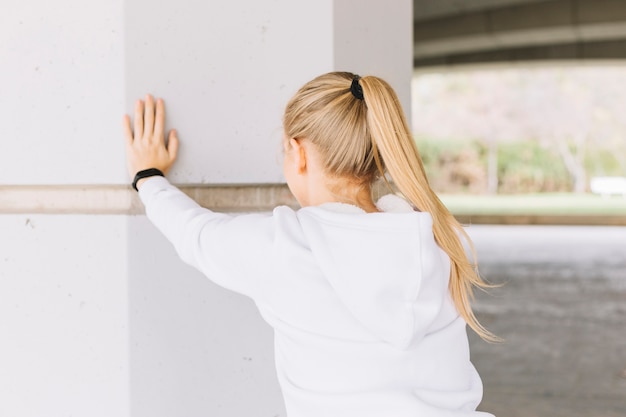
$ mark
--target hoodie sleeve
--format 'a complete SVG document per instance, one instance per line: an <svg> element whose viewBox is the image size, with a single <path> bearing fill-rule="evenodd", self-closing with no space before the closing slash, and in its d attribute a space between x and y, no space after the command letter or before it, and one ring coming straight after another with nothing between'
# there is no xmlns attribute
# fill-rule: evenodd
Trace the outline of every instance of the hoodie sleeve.
<svg viewBox="0 0 626 417"><path fill-rule="evenodd" d="M234 216L222 213L216 213L202 207L163 177L153 177L144 183L139 190L139 195L145 206L148 219L157 227L173 245L183 261L198 269L216 284L239 293L255 298L260 284L269 272L269 263L273 237L271 216L258 214Z"/></svg>

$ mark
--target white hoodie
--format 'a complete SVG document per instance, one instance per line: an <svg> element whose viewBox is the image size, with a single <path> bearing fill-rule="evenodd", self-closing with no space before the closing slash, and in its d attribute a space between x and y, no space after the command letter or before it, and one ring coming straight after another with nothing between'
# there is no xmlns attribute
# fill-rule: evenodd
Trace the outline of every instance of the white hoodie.
<svg viewBox="0 0 626 417"><path fill-rule="evenodd" d="M280 206L271 213L234 216L212 212L201 207L162 177L152 177L141 186L140 193L148 217L173 244L183 260L199 269L217 284L253 298L264 318L275 330L276 367L289 417L392 417L487 416L491 415L474 411L482 396L481 381L469 358L466 324L455 309L448 290L450 260L434 241L431 215L414 211L405 200L391 195L379 200L378 207L384 212L367 214L356 206L334 203L294 210Z"/></svg>

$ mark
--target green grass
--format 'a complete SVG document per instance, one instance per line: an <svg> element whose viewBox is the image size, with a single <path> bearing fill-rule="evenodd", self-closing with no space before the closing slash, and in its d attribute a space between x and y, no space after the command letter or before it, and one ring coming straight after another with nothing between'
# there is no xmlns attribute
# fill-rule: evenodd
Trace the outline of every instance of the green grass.
<svg viewBox="0 0 626 417"><path fill-rule="evenodd" d="M451 212L456 215L576 215L626 215L626 198L619 196L604 197L591 194L567 194L563 193L553 194L543 193L541 194L506 195L489 196L485 195L440 195L441 199Z"/></svg>

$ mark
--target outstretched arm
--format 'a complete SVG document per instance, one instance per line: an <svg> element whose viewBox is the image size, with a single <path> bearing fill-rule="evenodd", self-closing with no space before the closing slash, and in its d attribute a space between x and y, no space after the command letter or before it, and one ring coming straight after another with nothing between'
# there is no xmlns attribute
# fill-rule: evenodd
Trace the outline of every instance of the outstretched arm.
<svg viewBox="0 0 626 417"><path fill-rule="evenodd" d="M269 268L267 264L271 256L273 238L272 217L265 215L232 216L213 212L202 207L162 177L154 177L149 180L145 178L137 182L140 197L146 208L146 215L174 246L183 260L201 271L218 285L255 298L259 292L258 288ZM124 116L123 124L129 173L132 178L137 172L152 168L167 173L176 159L179 142L175 130L170 131L166 143L164 135L165 110L162 99L156 101L148 94L144 103L141 99L136 102L133 125L128 115Z"/></svg>
<svg viewBox="0 0 626 417"><path fill-rule="evenodd" d="M132 129L129 115L124 115L123 127L126 144L127 165L129 173L132 179L140 171L152 168L156 168L166 174L176 160L179 142L175 129L170 131L166 143L164 132L165 111L163 99L159 99L155 101L151 95L146 95L145 103L141 100L137 100L134 111L134 121ZM143 178L137 182L137 188L147 179Z"/></svg>

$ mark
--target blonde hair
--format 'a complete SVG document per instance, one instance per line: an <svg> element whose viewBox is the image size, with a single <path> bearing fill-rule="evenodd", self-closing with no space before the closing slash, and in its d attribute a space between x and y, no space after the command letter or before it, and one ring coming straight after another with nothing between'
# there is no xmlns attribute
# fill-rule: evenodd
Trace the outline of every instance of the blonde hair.
<svg viewBox="0 0 626 417"><path fill-rule="evenodd" d="M433 219L433 231L436 242L449 256L451 260L449 291L459 313L476 333L485 340L494 341L500 340L480 324L471 308L474 287L481 288L491 287L479 275L476 267L467 256L463 244L465 240L475 260L475 250L467 233L430 188L417 147L410 132L398 97L388 83L378 77L368 76L358 80L363 93L363 100L356 98L350 88L355 75L347 72L334 72L319 76L303 86L287 104L283 121L286 138L306 139L314 145L324 161L326 173L339 178L344 178L371 186L375 179L388 173L399 192L418 210L430 213Z"/></svg>

